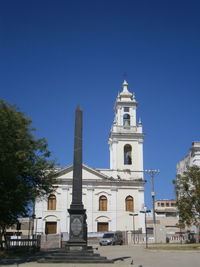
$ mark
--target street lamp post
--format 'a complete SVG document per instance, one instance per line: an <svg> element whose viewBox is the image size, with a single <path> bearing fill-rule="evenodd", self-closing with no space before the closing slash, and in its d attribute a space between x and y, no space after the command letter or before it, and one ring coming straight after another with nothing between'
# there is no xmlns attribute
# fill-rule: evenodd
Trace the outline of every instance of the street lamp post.
<svg viewBox="0 0 200 267"><path fill-rule="evenodd" d="M36 220L35 231L35 236L37 236L37 225L38 219L42 219L42 217L36 217L35 220Z"/></svg>
<svg viewBox="0 0 200 267"><path fill-rule="evenodd" d="M151 169L149 170L145 170L145 172L149 174L151 179L152 191L151 189L152 203L153 218L154 232L154 240L155 244L157 242L156 237L156 222L155 207L155 194L154 183L154 179L155 175L160 173L160 170L155 170Z"/></svg>
<svg viewBox="0 0 200 267"><path fill-rule="evenodd" d="M31 226L31 217L29 215L29 219L28 230L28 239L30 239L30 235L31 229L30 230Z"/></svg>
<svg viewBox="0 0 200 267"><path fill-rule="evenodd" d="M146 243L146 248L148 248L148 240L147 227L146 214L151 212L151 210L147 210L146 206L145 208L144 206L144 210L140 211L140 213L144 213L145 217L145 237L146 241L145 239Z"/></svg>
<svg viewBox="0 0 200 267"><path fill-rule="evenodd" d="M130 213L129 215L133 217L133 231L134 241L134 245L135 243L135 224L134 217L139 215L136 213Z"/></svg>
<svg viewBox="0 0 200 267"><path fill-rule="evenodd" d="M34 220L36 217L36 216L33 212L33 215L31 217L31 234L33 240L34 230Z"/></svg>

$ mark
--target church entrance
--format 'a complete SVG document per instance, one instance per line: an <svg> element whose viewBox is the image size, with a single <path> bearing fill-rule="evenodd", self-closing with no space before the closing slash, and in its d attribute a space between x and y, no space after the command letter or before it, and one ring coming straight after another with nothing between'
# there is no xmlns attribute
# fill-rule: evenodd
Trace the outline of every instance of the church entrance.
<svg viewBox="0 0 200 267"><path fill-rule="evenodd" d="M97 231L100 232L108 232L108 223L104 222L98 222L97 225Z"/></svg>
<svg viewBox="0 0 200 267"><path fill-rule="evenodd" d="M45 233L48 234L56 234L57 232L57 222L46 222L46 226Z"/></svg>

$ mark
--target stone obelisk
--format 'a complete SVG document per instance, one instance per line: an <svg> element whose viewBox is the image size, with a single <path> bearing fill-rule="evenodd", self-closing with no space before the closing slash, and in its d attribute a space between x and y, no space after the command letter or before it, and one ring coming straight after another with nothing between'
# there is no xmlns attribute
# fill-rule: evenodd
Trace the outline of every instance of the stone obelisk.
<svg viewBox="0 0 200 267"><path fill-rule="evenodd" d="M75 121L74 149L73 170L73 174L72 197L72 202L68 211L70 215L70 225L69 240L66 247L69 250L80 250L87 249L87 232L86 215L86 211L83 206L82 199L82 111L79 105L76 110Z"/></svg>
<svg viewBox="0 0 200 267"><path fill-rule="evenodd" d="M70 221L69 240L66 245L66 251L57 253L58 252L52 252L51 254L44 257L39 260L40 263L104 263L113 263L113 260L109 260L105 257L103 257L98 254L93 252L92 246L87 246L87 232L86 215L86 211L83 206L82 199L82 111L79 105L76 110L75 123L74 149L73 174L72 198L72 202L68 211L70 215Z"/></svg>

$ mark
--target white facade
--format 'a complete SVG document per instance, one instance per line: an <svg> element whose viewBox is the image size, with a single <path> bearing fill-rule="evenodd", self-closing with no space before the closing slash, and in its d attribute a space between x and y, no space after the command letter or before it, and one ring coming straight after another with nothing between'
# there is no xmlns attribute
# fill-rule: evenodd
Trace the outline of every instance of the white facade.
<svg viewBox="0 0 200 267"><path fill-rule="evenodd" d="M196 165L200 167L200 142L198 141L196 141L192 143L192 148L191 146L190 151L188 155L183 158L183 160L179 161L176 166L177 174L178 174L182 175L185 170L186 172L187 167L190 167Z"/></svg>
<svg viewBox="0 0 200 267"><path fill-rule="evenodd" d="M192 147L191 147L189 152L182 160L177 163L176 167L176 171L177 175L184 175L184 172L187 171L187 168L190 167L197 165L196 166L200 167L200 141L196 141L192 142ZM199 231L195 225L192 225L188 230L192 231L193 232L197 233L197 231Z"/></svg>
<svg viewBox="0 0 200 267"><path fill-rule="evenodd" d="M110 169L96 169L83 165L83 203L87 216L88 232L93 232L102 231L106 226L108 231L114 231L118 230L125 231L133 230L133 225L132 218L129 214L134 212L139 214L135 218L135 230L141 229L144 233L144 214L140 213L144 206L144 186L145 182L143 178L143 139L142 126L141 121L136 125L136 113L137 103L134 95L128 91L128 84L124 80L122 91L118 96L115 105L115 118L111 130L109 139L110 151ZM68 166L63 168L58 168L56 176L58 180L57 189L55 193L56 205L53 209L48 209L48 197L43 199L37 199L35 206L35 212L37 220L37 229L34 230L39 233L45 233L47 225L53 223L56 227L56 233L66 235L69 231L69 217L68 210L70 206L72 198L72 188L73 166ZM100 200L103 195L106 207L101 207ZM128 203L128 200L133 201Z"/></svg>
<svg viewBox="0 0 200 267"><path fill-rule="evenodd" d="M114 122L111 129L109 141L110 147L110 168L113 172L114 177L117 178L117 176L124 179L128 179L143 178L143 138L142 125L140 121L137 125L136 115L137 103L134 95L128 91L128 83L124 80L123 86L123 90L118 96L115 105L115 117ZM125 159L127 155L128 159ZM124 172L125 169L128 172ZM129 172L129 178L127 175ZM127 151L125 150L127 146Z"/></svg>

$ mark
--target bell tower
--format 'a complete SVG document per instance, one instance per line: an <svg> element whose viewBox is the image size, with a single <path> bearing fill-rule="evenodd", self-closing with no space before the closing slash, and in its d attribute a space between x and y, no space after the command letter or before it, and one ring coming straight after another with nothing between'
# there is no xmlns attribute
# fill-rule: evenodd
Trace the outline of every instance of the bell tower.
<svg viewBox="0 0 200 267"><path fill-rule="evenodd" d="M134 93L129 92L128 87L128 83L124 80L122 87L122 91L118 95L114 106L115 116L113 124L111 128L109 139L110 151L110 169L113 170L113 174L115 178L128 179L138 179L143 178L143 141L144 135L143 133L141 120L137 121L137 106L138 102L136 101Z"/></svg>

